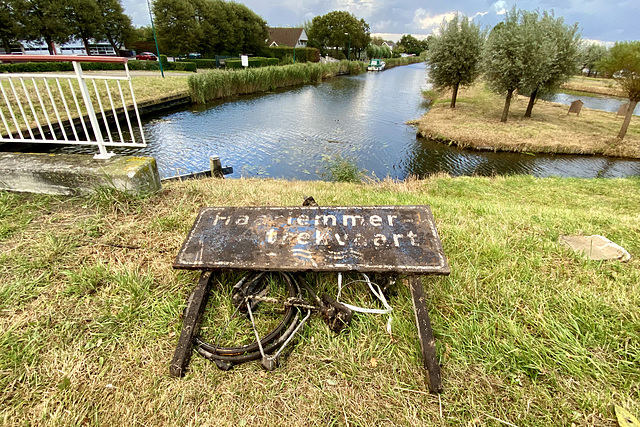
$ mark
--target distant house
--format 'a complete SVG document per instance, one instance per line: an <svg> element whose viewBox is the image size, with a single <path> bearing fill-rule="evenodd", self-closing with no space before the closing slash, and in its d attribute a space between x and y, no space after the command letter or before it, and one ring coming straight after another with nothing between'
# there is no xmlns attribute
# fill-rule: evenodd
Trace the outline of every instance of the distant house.
<svg viewBox="0 0 640 427"><path fill-rule="evenodd" d="M268 27L269 34L269 38L267 42L270 47L286 46L291 47L307 47L308 38L304 29L305 28L274 28Z"/></svg>
<svg viewBox="0 0 640 427"><path fill-rule="evenodd" d="M385 46L389 47L392 51L395 47L396 45L397 44L391 41L385 41L381 44L384 46Z"/></svg>

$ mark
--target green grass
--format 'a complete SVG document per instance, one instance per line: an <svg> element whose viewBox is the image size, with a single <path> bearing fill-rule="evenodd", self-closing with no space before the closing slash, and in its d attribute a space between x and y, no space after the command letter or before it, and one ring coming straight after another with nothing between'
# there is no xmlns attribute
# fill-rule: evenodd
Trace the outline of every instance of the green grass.
<svg viewBox="0 0 640 427"><path fill-rule="evenodd" d="M0 193L0 230L7 230L0 238L0 411L0 424L11 425L397 425L503 425L499 420L520 426L561 425L615 425L613 405L619 405L640 416L640 191L640 179L590 180L522 177L462 178L439 176L420 181L368 183L288 182L273 180L206 180L167 184L163 192L145 199L107 192L87 199ZM393 308L393 338L385 332L386 316L356 315L349 329L335 336L319 318L312 318L281 368L267 373L253 362L224 373L195 354L185 379L169 378L168 367L179 336L183 306L197 281L198 273L172 270L171 264L200 207L216 205L298 205L310 194L322 205L430 204L453 273L447 277L423 279L445 385L441 396L427 395L409 293L405 283L399 283L389 301ZM556 243L559 235L602 234L626 248L634 256L628 263L587 261ZM318 291L336 292L335 276L308 274L307 279ZM364 289L350 288L346 297L355 304L376 306ZM215 290L212 305L225 294Z"/></svg>

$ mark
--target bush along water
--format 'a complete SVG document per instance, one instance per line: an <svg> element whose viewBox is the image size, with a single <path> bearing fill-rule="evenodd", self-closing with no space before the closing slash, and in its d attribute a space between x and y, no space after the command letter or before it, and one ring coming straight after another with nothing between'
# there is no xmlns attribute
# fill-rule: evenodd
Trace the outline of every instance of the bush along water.
<svg viewBox="0 0 640 427"><path fill-rule="evenodd" d="M215 70L190 76L188 82L190 95L194 103L202 104L217 99L237 95L268 91L302 84L315 83L334 76L344 74L358 74L366 71L366 64L358 61L343 61L325 64L317 63L299 63L283 66L274 66L236 70Z"/></svg>

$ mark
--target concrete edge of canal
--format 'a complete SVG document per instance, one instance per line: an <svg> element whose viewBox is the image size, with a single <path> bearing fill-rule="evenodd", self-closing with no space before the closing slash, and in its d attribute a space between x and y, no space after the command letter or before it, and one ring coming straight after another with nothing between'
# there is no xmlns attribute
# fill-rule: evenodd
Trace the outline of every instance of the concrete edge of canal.
<svg viewBox="0 0 640 427"><path fill-rule="evenodd" d="M115 156L108 160L96 160L90 155L23 153L0 153L0 189L9 191L64 195L79 195L92 193L99 188L111 188L136 194L153 193L162 189L155 157L145 157Z"/></svg>

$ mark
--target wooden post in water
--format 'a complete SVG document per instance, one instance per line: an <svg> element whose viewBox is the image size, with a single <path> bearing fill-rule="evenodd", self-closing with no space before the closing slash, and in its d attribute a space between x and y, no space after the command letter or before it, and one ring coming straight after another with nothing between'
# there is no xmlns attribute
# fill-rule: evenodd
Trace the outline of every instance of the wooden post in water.
<svg viewBox="0 0 640 427"><path fill-rule="evenodd" d="M220 178L224 178L224 175L222 170L221 161L219 157L220 156L211 156L210 159L210 164L211 176L213 177Z"/></svg>

